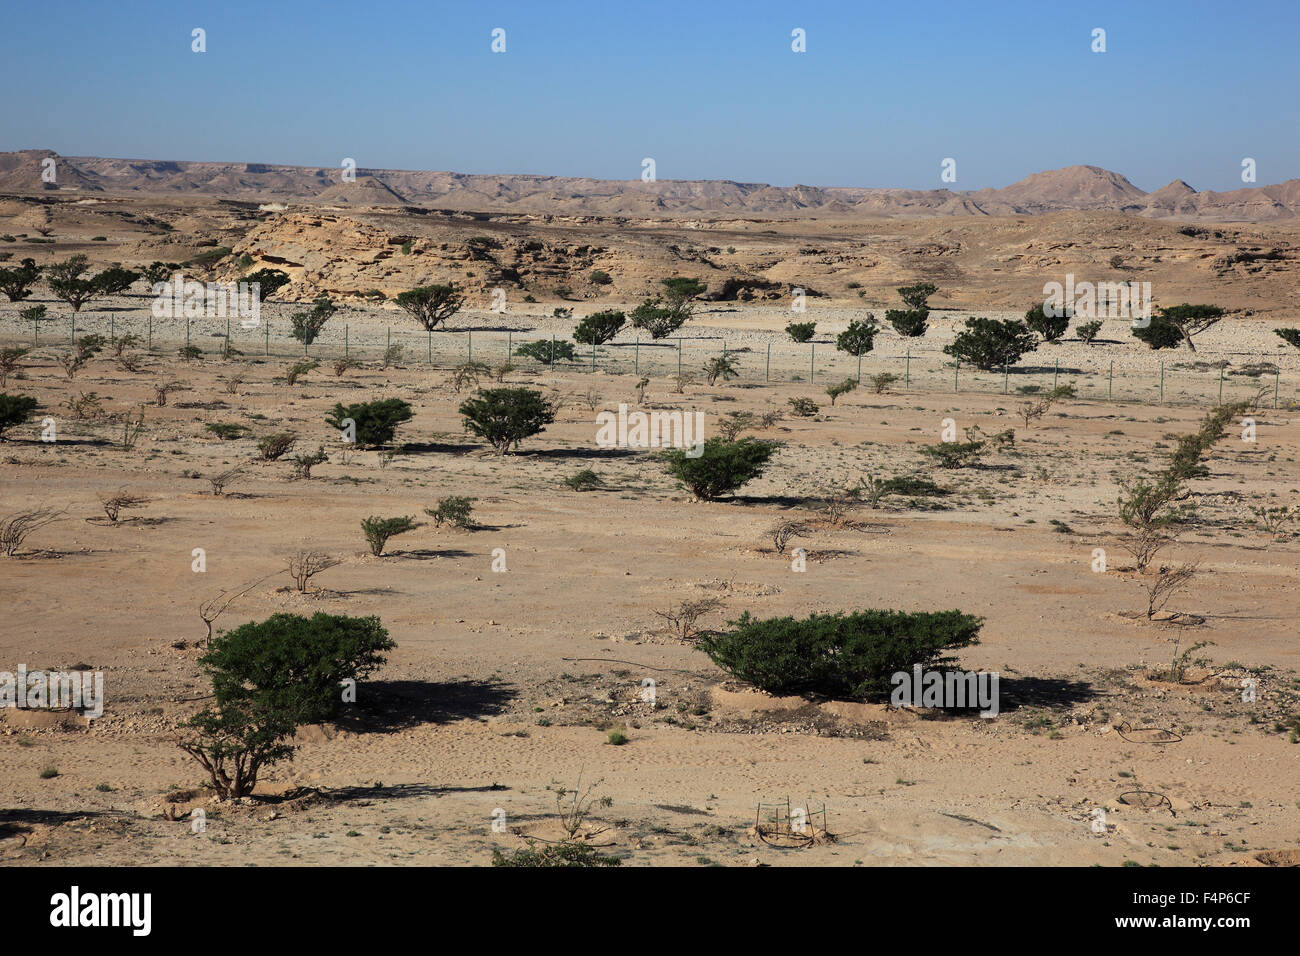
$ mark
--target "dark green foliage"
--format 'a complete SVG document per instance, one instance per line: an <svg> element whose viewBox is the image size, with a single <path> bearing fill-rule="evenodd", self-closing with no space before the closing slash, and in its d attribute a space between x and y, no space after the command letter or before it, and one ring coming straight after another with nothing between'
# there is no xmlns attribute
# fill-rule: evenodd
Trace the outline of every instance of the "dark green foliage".
<svg viewBox="0 0 1300 956"><path fill-rule="evenodd" d="M776 695L818 695L841 699L884 699L889 695L891 675L919 664L924 670L943 669L954 662L942 652L976 645L983 619L957 611L907 613L890 610L867 610L845 614L815 614L802 621L789 617L761 620L752 619L747 612L731 623L732 631L704 634L698 646L729 674Z"/></svg>
<svg viewBox="0 0 1300 956"><path fill-rule="evenodd" d="M938 291L936 286L930 283L918 283L913 285L898 288L898 292L903 301L913 310L926 310L928 298Z"/></svg>
<svg viewBox="0 0 1300 956"><path fill-rule="evenodd" d="M988 370L1015 364L1023 355L1036 349L1037 343L1035 336L1023 323L1012 320L999 320L971 317L965 321L965 330L958 334L952 343L944 348L944 352L981 369Z"/></svg>
<svg viewBox="0 0 1300 956"><path fill-rule="evenodd" d="M836 403L837 398L852 391L857 388L858 384L857 380L853 378L847 378L839 383L828 387L825 393L830 397L832 406Z"/></svg>
<svg viewBox="0 0 1300 956"><path fill-rule="evenodd" d="M664 338L681 327L693 314L692 300L706 290L706 286L695 279L677 277L660 280L665 289L663 296L648 298L632 312L630 317L633 328L647 331L655 339Z"/></svg>
<svg viewBox="0 0 1300 956"><path fill-rule="evenodd" d="M1076 327L1076 332L1080 341L1086 344L1091 345L1103 326L1103 322L1099 320L1095 320L1083 323Z"/></svg>
<svg viewBox="0 0 1300 956"><path fill-rule="evenodd" d="M341 700L340 683L346 679L360 679L385 663L387 651L396 646L377 617L354 617L317 612L310 617L280 612L261 622L250 622L214 638L199 662L212 679L217 704L221 707L234 700L251 699L260 707L280 713L297 723L315 723L336 716Z"/></svg>
<svg viewBox="0 0 1300 956"><path fill-rule="evenodd" d="M175 273L182 270L182 266L177 263L167 263L156 261L143 269L143 277L150 288L160 283L167 283Z"/></svg>
<svg viewBox="0 0 1300 956"><path fill-rule="evenodd" d="M326 417L326 422L336 429L343 429L343 419L352 419L355 423L355 436L357 444L363 446L376 446L391 443L399 425L414 418L410 403L394 398L344 406L340 403L336 404L330 415Z"/></svg>
<svg viewBox="0 0 1300 956"><path fill-rule="evenodd" d="M471 515L475 498L462 496L450 496L439 500L436 509L425 509L425 513L434 519L434 527L441 527L444 523L463 530L473 529L474 525Z"/></svg>
<svg viewBox="0 0 1300 956"><path fill-rule="evenodd" d="M874 336L879 332L879 327L876 322L874 316L869 314L865 321L851 320L847 328L836 337L836 348L851 355L858 356L872 351L874 344Z"/></svg>
<svg viewBox="0 0 1300 956"><path fill-rule="evenodd" d="M517 850L509 855L497 848L493 848L492 867L612 867L621 865L621 858L601 854L597 848L587 843L566 841L554 844L549 844Z"/></svg>
<svg viewBox="0 0 1300 956"><path fill-rule="evenodd" d="M318 613L310 617L280 613L260 623L251 622L213 639L206 654L199 661L212 680L215 702L188 721L179 746L203 766L220 797L237 799L253 791L261 768L291 758L295 749L288 742L299 725L327 720L336 714L341 699L340 682L361 677L385 663L385 652L395 646L376 617L356 618Z"/></svg>
<svg viewBox="0 0 1300 956"><path fill-rule="evenodd" d="M519 345L514 352L516 356L528 357L547 365L562 359L571 362L575 362L579 360L575 352L574 343L563 340L553 340L539 339L532 342Z"/></svg>
<svg viewBox="0 0 1300 956"><path fill-rule="evenodd" d="M88 260L85 255L77 254L67 260L46 267L47 282L54 295L71 306L74 312L79 312L84 303L101 291L93 278L82 278L88 267Z"/></svg>
<svg viewBox="0 0 1300 956"><path fill-rule="evenodd" d="M602 483L597 473L591 469L584 469L565 479L564 484L572 490L581 492L595 490L602 487Z"/></svg>
<svg viewBox="0 0 1300 956"><path fill-rule="evenodd" d="M942 468L957 469L974 466L978 463L986 444L984 441L953 442L944 441L934 445L922 446L920 450L922 454L934 460L937 466Z"/></svg>
<svg viewBox="0 0 1300 956"><path fill-rule="evenodd" d="M1133 327L1133 334L1153 349L1172 348L1185 341L1190 351L1195 351L1193 336L1209 328L1218 322L1226 312L1222 308L1211 305L1181 305L1157 309L1146 327Z"/></svg>
<svg viewBox="0 0 1300 956"><path fill-rule="evenodd" d="M598 285L610 285L613 281L612 277L606 272L599 270L593 270L589 277L592 283Z"/></svg>
<svg viewBox="0 0 1300 956"><path fill-rule="evenodd" d="M205 425L205 429L223 440L232 440L242 438L247 434L249 430L246 426L235 423L209 423Z"/></svg>
<svg viewBox="0 0 1300 956"><path fill-rule="evenodd" d="M1275 330L1277 335L1290 345L1300 349L1300 328L1283 328Z"/></svg>
<svg viewBox="0 0 1300 956"><path fill-rule="evenodd" d="M18 267L0 269L0 291L4 292L11 302L22 301L30 296L32 288L38 279L42 270L36 264L34 259L24 258Z"/></svg>
<svg viewBox="0 0 1300 956"><path fill-rule="evenodd" d="M627 322L623 312L610 310L593 313L583 318L576 327L573 333L574 340L580 344L595 345L602 345L612 340Z"/></svg>
<svg viewBox="0 0 1300 956"><path fill-rule="evenodd" d="M1044 303L1037 303L1025 313L1025 323L1028 328L1042 337L1043 341L1054 341L1060 339L1068 329L1072 313L1069 309L1060 309L1061 315L1057 316L1047 315Z"/></svg>
<svg viewBox="0 0 1300 956"><path fill-rule="evenodd" d="M1134 326L1132 330L1133 335L1145 343L1153 350L1159 350L1178 347L1184 340L1182 332L1173 324L1164 320L1157 315L1151 318L1150 322L1146 327Z"/></svg>
<svg viewBox="0 0 1300 956"><path fill-rule="evenodd" d="M512 447L517 448L522 440L544 431L546 425L551 424L555 417L555 408L538 390L504 387L486 390L460 404L459 411L464 418L465 429L489 442L498 454L506 454Z"/></svg>
<svg viewBox="0 0 1300 956"><path fill-rule="evenodd" d="M34 397L0 392L0 440L4 440L4 433L7 429L25 423L30 415L38 406L38 400Z"/></svg>
<svg viewBox="0 0 1300 956"><path fill-rule="evenodd" d="M242 280L250 285L257 284L259 288L259 298L263 301L270 299L277 291L291 281L289 276L284 272L277 269L264 268L245 276Z"/></svg>
<svg viewBox="0 0 1300 956"><path fill-rule="evenodd" d="M330 317L336 312L337 308L327 294L322 293L313 302L310 312L298 312L291 315L292 336L307 345L312 344L316 339Z"/></svg>
<svg viewBox="0 0 1300 956"><path fill-rule="evenodd" d="M792 322L786 326L785 330L795 343L807 343L815 336L816 322Z"/></svg>
<svg viewBox="0 0 1300 956"><path fill-rule="evenodd" d="M778 443L746 437L735 441L713 438L706 440L699 450L699 456L692 458L685 449L671 449L662 453L671 474L682 482L697 498L711 500L733 493L745 484L761 475L768 461L778 448Z"/></svg>
<svg viewBox="0 0 1300 956"><path fill-rule="evenodd" d="M384 518L376 516L369 516L361 521L362 530L373 556L381 556L390 537L416 530L420 525L410 516Z"/></svg>
<svg viewBox="0 0 1300 956"><path fill-rule="evenodd" d="M922 308L909 310L887 310L885 317L898 334L904 337L921 337L927 332L929 309Z"/></svg>
<svg viewBox="0 0 1300 956"><path fill-rule="evenodd" d="M459 288L453 284L446 285L437 284L421 287L400 293L395 300L396 304L416 318L424 329L431 331L458 312L465 302L465 297Z"/></svg>
<svg viewBox="0 0 1300 956"><path fill-rule="evenodd" d="M98 273L93 280L98 292L107 295L114 295L127 291L134 282L141 277L141 273L115 266Z"/></svg>
<svg viewBox="0 0 1300 956"><path fill-rule="evenodd" d="M805 397L794 397L788 399L788 403L791 407L792 413L795 417L810 418L817 414L820 408L813 400Z"/></svg>
<svg viewBox="0 0 1300 956"><path fill-rule="evenodd" d="M734 356L726 353L715 357L705 363L704 372L707 382L712 387L720 377L725 382L737 377L739 374Z"/></svg>

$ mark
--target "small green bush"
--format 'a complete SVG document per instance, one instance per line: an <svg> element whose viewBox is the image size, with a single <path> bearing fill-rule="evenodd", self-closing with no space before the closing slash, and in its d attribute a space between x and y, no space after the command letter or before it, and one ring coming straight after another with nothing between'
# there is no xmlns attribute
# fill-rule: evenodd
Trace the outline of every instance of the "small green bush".
<svg viewBox="0 0 1300 956"><path fill-rule="evenodd" d="M531 358L546 365L562 359L571 362L577 362L578 358L575 352L574 343L563 340L553 340L539 339L532 342L522 344L517 347L514 355Z"/></svg>
<svg viewBox="0 0 1300 956"><path fill-rule="evenodd" d="M4 440L4 432L9 428L23 424L38 406L38 401L35 397L24 395L0 393L0 440Z"/></svg>
<svg viewBox="0 0 1300 956"><path fill-rule="evenodd" d="M733 493L745 484L761 475L767 463L778 448L778 443L745 437L735 441L727 441L721 438L712 438L705 441L697 457L689 457L686 449L672 449L663 453L670 474L679 479L698 499L711 500Z"/></svg>
<svg viewBox="0 0 1300 956"><path fill-rule="evenodd" d="M791 339L797 343L807 343L815 336L816 322L792 322L786 326L785 330L789 335Z"/></svg>
<svg viewBox="0 0 1300 956"><path fill-rule="evenodd" d="M1037 303L1025 313L1025 325L1032 331L1041 336L1044 341L1057 341L1067 332L1072 313L1069 309L1060 309L1062 314L1058 316L1051 316L1047 315L1044 303Z"/></svg>
<svg viewBox="0 0 1300 956"><path fill-rule="evenodd" d="M834 406L837 398L854 390L858 387L858 383L856 379L852 378L847 378L839 383L828 387L825 393L830 397L832 406Z"/></svg>
<svg viewBox="0 0 1300 956"><path fill-rule="evenodd" d="M889 697L891 675L919 664L926 670L945 668L954 661L943 653L977 644L982 619L956 610L911 613L889 610L866 610L852 613L818 614L799 620L791 617L757 620L746 614L729 624L733 630L703 635L698 646L728 674L775 695L819 695L833 698L878 700Z"/></svg>
<svg viewBox="0 0 1300 956"><path fill-rule="evenodd" d="M869 314L866 320L851 320L848 327L836 337L836 349L858 357L873 350L874 338L879 331L879 327L876 323L874 316Z"/></svg>
<svg viewBox="0 0 1300 956"><path fill-rule="evenodd" d="M439 500L437 507L433 509L425 509L425 513L433 518L435 527L440 527L445 523L453 527L464 530L472 528L474 524L471 515L475 498L460 496L450 496Z"/></svg>
<svg viewBox="0 0 1300 956"><path fill-rule="evenodd" d="M391 537L418 529L419 525L411 516L385 518L370 516L361 521L361 527L373 556L382 556L387 542Z"/></svg>
<svg viewBox="0 0 1300 956"><path fill-rule="evenodd" d="M1025 354L1037 348L1037 341L1034 335L1023 323L1012 320L999 320L971 317L965 321L965 330L957 335L953 342L944 348L944 352L983 370L992 370L1015 364Z"/></svg>
<svg viewBox="0 0 1300 956"><path fill-rule="evenodd" d="M626 317L622 311L609 310L593 313L583 318L576 327L573 333L574 340L581 344L594 345L602 345L612 340L625 325Z"/></svg>
<svg viewBox="0 0 1300 956"><path fill-rule="evenodd" d="M512 447L517 449L521 441L541 432L555 420L556 408L537 391L525 388L502 387L484 390L461 404L458 410L463 417L465 429L489 442L499 455L505 455Z"/></svg>
<svg viewBox="0 0 1300 956"><path fill-rule="evenodd" d="M928 328L928 309L921 308L908 310L887 310L885 318L900 336L907 337L919 337L924 336Z"/></svg>
<svg viewBox="0 0 1300 956"><path fill-rule="evenodd" d="M355 424L355 437L358 445L369 447L390 444L394 439L397 427L413 418L413 411L408 402L393 398L344 406L340 403L336 404L330 415L326 417L326 423L337 429L343 429L342 421L352 419Z"/></svg>

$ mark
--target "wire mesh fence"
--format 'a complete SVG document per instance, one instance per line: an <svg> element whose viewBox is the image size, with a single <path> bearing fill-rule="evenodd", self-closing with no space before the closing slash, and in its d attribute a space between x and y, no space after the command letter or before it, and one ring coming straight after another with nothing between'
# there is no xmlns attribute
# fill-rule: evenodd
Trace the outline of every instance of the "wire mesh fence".
<svg viewBox="0 0 1300 956"><path fill-rule="evenodd" d="M722 336L684 336L655 340L624 335L618 341L597 346L575 344L569 336L546 332L501 328L428 331L373 321L330 323L309 346L296 339L286 316L266 315L252 328L238 319L160 318L135 310L126 314L100 313L55 317L31 324L10 316L0 323L0 336L35 346L69 346L79 336L96 332L111 341L131 335L136 347L162 352L189 347L204 357L286 359L309 357L324 362L347 356L359 361L449 369L472 361L497 366L507 361L522 369L660 377L687 376L702 382L707 365L720 355L728 357L738 383L803 383L821 390L846 379L892 391L1024 394L1070 384L1080 398L1106 401L1209 405L1263 395L1263 403L1276 408L1300 403L1300 374L1259 361L1236 364L1180 357L1152 361L1147 368L1118 367L1099 346L1095 361L1062 363L1031 352L1019 365L998 369L982 369L960 363L937 349L870 352L858 357L836 350L832 342L753 344L752 339L730 343ZM519 348L534 344L533 355L520 355Z"/></svg>

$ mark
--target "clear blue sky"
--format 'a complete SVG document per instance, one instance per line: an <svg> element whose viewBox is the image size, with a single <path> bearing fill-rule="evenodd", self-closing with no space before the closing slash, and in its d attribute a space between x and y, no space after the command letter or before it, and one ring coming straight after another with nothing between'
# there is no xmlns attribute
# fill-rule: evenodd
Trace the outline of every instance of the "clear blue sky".
<svg viewBox="0 0 1300 956"><path fill-rule="evenodd" d="M0 149L48 147L64 154L337 166L347 156L368 167L638 178L642 157L654 157L660 179L728 179L779 184L939 187L940 160L957 159L957 190L1005 185L1035 171L1079 163L1113 168L1149 191L1181 177L1198 189L1238 189L1242 157L1257 159L1259 184L1300 177L1300 4L1299 0L1068 2L1057 0L791 2L696 0L507 3L424 0L182 2L178 0L9 0L0 39L8 90L0 105ZM1107 53L1090 52L1092 28L1107 30ZM206 29L207 53L191 53L191 29ZM491 30L506 29L507 53L491 53ZM807 31L807 53L791 52L791 29Z"/></svg>

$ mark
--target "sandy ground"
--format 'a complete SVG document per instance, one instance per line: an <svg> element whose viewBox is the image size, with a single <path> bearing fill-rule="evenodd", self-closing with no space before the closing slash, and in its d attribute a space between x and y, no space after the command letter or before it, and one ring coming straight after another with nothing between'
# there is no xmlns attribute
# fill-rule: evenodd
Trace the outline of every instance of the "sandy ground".
<svg viewBox="0 0 1300 956"><path fill-rule="evenodd" d="M0 513L44 503L67 513L31 537L24 555L0 559L0 669L89 665L105 672L108 704L101 720L7 711L0 720L0 859L9 864L489 863L491 850L556 836L554 787L591 783L614 804L593 814L605 831L592 838L632 864L1279 864L1300 859L1300 748L1285 728L1300 711L1295 625L1300 539L1270 540L1254 523L1250 506L1300 504L1295 369L1263 322L1212 329L1199 352L1154 355L1129 344L1094 350L1145 376L1165 362L1276 360L1283 369L1280 407L1258 412L1258 442L1223 441L1196 487L1200 519L1169 555L1203 562L1201 576L1170 606L1205 620L1197 627L1151 624L1127 616L1147 599L1114 539L1116 482L1158 462L1217 395L1217 367L1195 404L1108 401L1094 388L1026 428L995 375L984 390L953 393L939 381L877 395L864 387L829 407L821 381L741 382L674 392L666 367L652 367L646 402L707 414L785 409L788 397L813 396L824 406L815 420L789 418L757 434L786 443L772 467L734 502L692 503L649 454L595 448L595 411L635 400L634 375L523 369L507 379L566 397L559 420L515 455L499 459L462 431L447 370L370 363L336 378L325 364L292 388L277 380L290 359L248 352L246 381L227 393L231 362L175 360L174 336L133 375L101 356L69 382L44 343L9 391L35 394L58 423L59 442L43 444L35 421L0 446ZM986 617L981 643L961 655L964 666L1002 674L1003 712L991 721L853 703L774 699L729 679L703 655L664 632L654 611L702 594L722 598L726 610L706 621L859 608L960 609ZM268 575L218 621L226 628L280 611L378 614L398 645L384 669L362 685L356 712L336 725L304 729L295 761L267 771L251 804L217 804L201 791L202 771L173 745L176 728L209 689L198 670L201 600ZM926 471L918 446L938 440L942 418L991 433L1015 427L1016 447L978 469L926 473L952 491L932 505L892 499L857 514L859 529L818 527L803 574L774 552L765 530L834 477ZM334 404L383 396L409 400L416 417L398 433L411 447L385 462L376 451L344 451L322 418ZM368 555L357 523L367 515L416 515L450 494L475 496L479 531L420 530L393 540L383 558ZM255 438L287 428L331 452L309 481L292 480L287 462L249 464L245 477L215 497L204 477L255 457ZM751 832L759 803L825 811L830 837L800 848L770 846ZM755 350L790 319L786 310L711 314L699 323ZM61 402L93 390L109 414L145 406L146 433L132 452L116 447L121 425L74 418ZM307 542L344 559L301 596L282 572L286 552ZM103 520L96 497L124 487L151 500L115 527ZM1157 679L1178 650L1209 640L1187 685ZM1085 345L1068 343L1039 350L1072 368L1090 357ZM561 481L589 466L608 490L572 492ZM248 425L250 437L222 442L203 428L216 421ZM389 315L350 318L363 341L376 341ZM151 384L173 377L189 385L158 408ZM1131 790L1164 795L1153 809L1122 802ZM1255 378L1230 378L1226 398L1252 392ZM657 706L639 700L644 677L656 680ZM185 815L204 807L207 830L194 834ZM1108 572L1091 571L1095 547L1111 553ZM1258 700L1241 700L1244 678L1258 680ZM206 572L191 571L193 548L206 551ZM505 549L507 572L490 570L496 548ZM921 347L937 354L946 331Z"/></svg>

